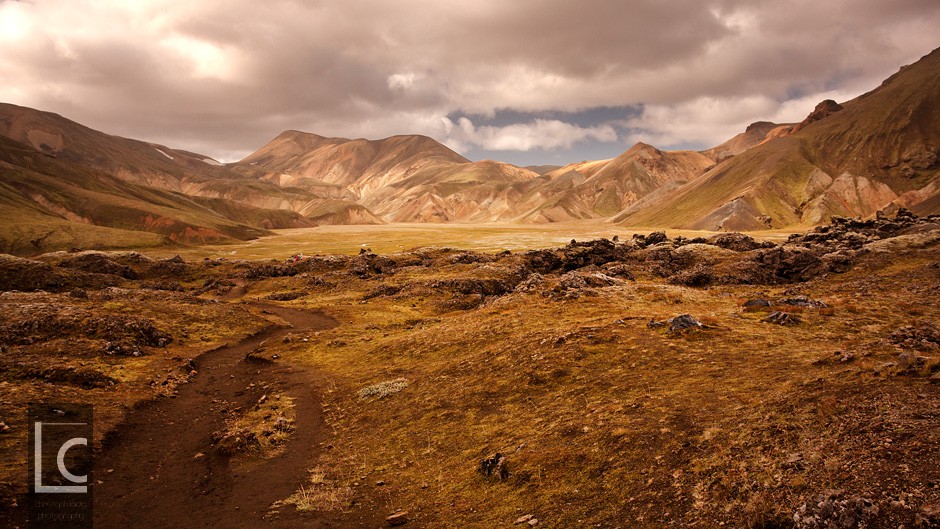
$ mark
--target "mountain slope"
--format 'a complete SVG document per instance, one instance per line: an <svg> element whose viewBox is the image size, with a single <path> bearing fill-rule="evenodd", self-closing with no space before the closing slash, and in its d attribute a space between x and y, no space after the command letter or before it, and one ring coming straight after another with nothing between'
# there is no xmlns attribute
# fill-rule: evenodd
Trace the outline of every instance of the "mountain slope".
<svg viewBox="0 0 940 529"><path fill-rule="evenodd" d="M917 208L926 213L936 213L937 181L940 175L940 54L940 48L911 65L904 67L875 90L845 103L818 119L805 121L796 132L786 132L719 164L704 175L667 196L635 205L614 218L625 225L705 229L742 230L817 224L827 221L831 215L868 216L881 209L903 205Z"/></svg>
<svg viewBox="0 0 940 529"><path fill-rule="evenodd" d="M148 246L166 243L199 243L249 239L269 234L262 226L272 228L313 226L312 222L293 212L265 210L215 199L196 199L171 191L127 182L111 175L42 153L28 146L0 135L0 253L31 254L77 246L98 248Z"/></svg>
<svg viewBox="0 0 940 529"><path fill-rule="evenodd" d="M731 157L742 153L758 145L764 141L771 132L782 126L769 122L755 122L748 126L745 131L735 136L729 140L715 147L700 152L717 162L721 162Z"/></svg>
<svg viewBox="0 0 940 529"><path fill-rule="evenodd" d="M325 198L333 198L330 193L314 194L295 187L278 185L246 176L206 156L151 143L111 135L97 131L56 114L13 105L0 103L0 135L30 146L59 160L107 174L129 182L196 196L237 202L249 207L268 209L282 209L300 212L314 207ZM217 201L206 204L222 204Z"/></svg>
<svg viewBox="0 0 940 529"><path fill-rule="evenodd" d="M372 222L376 221L407 222L491 221L506 216L515 216L512 201L514 187L538 177L534 172L507 164L491 161L471 162L433 139L420 135L398 136L377 140L331 138L295 131L286 131L255 153L234 165L235 169L243 174L284 186L298 187L322 196L329 191L331 200L306 213L320 222ZM348 211L340 209L345 204Z"/></svg>
<svg viewBox="0 0 940 529"><path fill-rule="evenodd" d="M546 175L551 179L539 193L545 199L522 215L522 219L532 222L557 221L609 217L616 214L647 195L676 187L698 176L714 163L712 159L701 153L690 151L662 151L646 144L638 143L616 158L597 162L584 162L562 168Z"/></svg>

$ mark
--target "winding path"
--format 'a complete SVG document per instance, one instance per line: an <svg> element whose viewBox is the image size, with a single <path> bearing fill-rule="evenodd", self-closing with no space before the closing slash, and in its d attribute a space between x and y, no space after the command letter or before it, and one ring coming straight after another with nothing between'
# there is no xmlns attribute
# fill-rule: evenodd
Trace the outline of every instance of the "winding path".
<svg viewBox="0 0 940 529"><path fill-rule="evenodd" d="M282 362L245 362L245 355L264 342L280 340L286 333L322 330L336 326L338 322L318 312L261 304L252 304L287 322L289 326L273 326L234 345L207 352L197 359L198 375L178 387L178 397L153 400L131 411L122 425L106 439L102 452L96 457L95 488L95 528L146 527L150 528L329 527L378 527L383 518L376 509L306 516L285 508L273 516L268 511L273 502L289 497L308 477L308 469L324 437L321 405L311 373ZM296 415L295 429L279 456L231 465L228 457L212 449L212 434L224 427L223 405L248 408L272 388L294 399Z"/></svg>

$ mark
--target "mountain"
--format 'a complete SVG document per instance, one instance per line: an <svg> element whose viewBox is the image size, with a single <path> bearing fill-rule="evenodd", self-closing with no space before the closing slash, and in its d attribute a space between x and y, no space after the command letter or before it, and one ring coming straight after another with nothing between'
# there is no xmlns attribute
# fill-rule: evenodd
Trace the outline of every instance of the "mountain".
<svg viewBox="0 0 940 529"><path fill-rule="evenodd" d="M700 152L716 162L721 162L731 157L742 153L758 145L767 140L770 134L776 134L777 130L785 129L789 132L791 126L785 125L780 125L769 122L762 121L753 123L747 127L745 131L735 136L729 140L715 147Z"/></svg>
<svg viewBox="0 0 940 529"><path fill-rule="evenodd" d="M538 192L542 201L523 214L521 219L532 222L550 222L590 218L606 218L618 213L651 193L663 193L685 183L701 174L715 162L703 153L692 151L662 151L644 143L638 143L614 159L568 165L546 174L549 180Z"/></svg>
<svg viewBox="0 0 940 529"><path fill-rule="evenodd" d="M291 210L302 214L318 206L325 198L298 188L279 185L247 176L206 156L160 145L112 135L97 131L56 114L13 105L0 103L0 135L32 147L59 160L107 174L128 182L194 196L235 202L248 207L275 210Z"/></svg>
<svg viewBox="0 0 940 529"><path fill-rule="evenodd" d="M761 144L723 161L700 177L667 195L636 204L615 217L615 221L624 225L703 229L745 230L819 224L828 221L830 216L869 216L880 210L905 206L924 213L940 213L937 196L940 190L940 54L939 48L912 65L903 67L874 90L845 103L823 102L800 125L773 128Z"/></svg>
<svg viewBox="0 0 940 529"><path fill-rule="evenodd" d="M256 152L231 167L243 175L279 185L299 188L331 200L315 209L303 213L322 222L412 222L491 221L512 214L513 187L538 177L533 171L494 161L472 162L429 137L417 135L395 136L379 140L332 138L296 131L286 131ZM344 205L359 207L354 211L333 211Z"/></svg>
<svg viewBox="0 0 940 529"><path fill-rule="evenodd" d="M315 225L310 220L290 211L260 209L220 199L191 197L178 192L132 183L103 172L39 151L28 145L0 136L0 252L26 255L74 247L95 248L123 248L175 243L189 244L250 239L271 234L266 228L307 227Z"/></svg>

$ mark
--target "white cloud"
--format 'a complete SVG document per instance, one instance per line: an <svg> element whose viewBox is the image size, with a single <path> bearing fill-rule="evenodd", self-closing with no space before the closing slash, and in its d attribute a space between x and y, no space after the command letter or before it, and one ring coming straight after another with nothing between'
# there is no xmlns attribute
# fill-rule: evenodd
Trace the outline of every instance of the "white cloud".
<svg viewBox="0 0 940 529"><path fill-rule="evenodd" d="M253 150L284 129L293 128L329 135L379 137L392 134L423 133L449 143L492 149L543 150L610 140L616 130L602 123L526 122L501 127L447 128L441 117L456 114L492 116L498 108L535 113L645 104L648 111L635 123L666 143L712 142L756 119L796 119L810 110L815 100L781 103L796 93L815 99L832 90L855 94L876 86L883 78L937 46L934 28L940 27L940 4L933 0L870 0L863 6L851 0L775 2L674 0L599 0L587 6L565 0L434 0L319 2L232 0L124 0L0 2L0 100L56 112L104 131L206 152L216 157Z"/></svg>
<svg viewBox="0 0 940 529"><path fill-rule="evenodd" d="M769 121L777 123L795 123L803 120L818 103L826 99L842 102L860 95L861 91L843 90L830 90L815 93L781 102L766 97L758 96L731 98L702 97L676 105L647 105L640 116L623 122L623 126L639 130L628 135L628 142L643 141L663 148L686 147L706 148L718 145L738 133L743 132L748 125L757 121Z"/></svg>
<svg viewBox="0 0 940 529"><path fill-rule="evenodd" d="M558 120L535 119L528 123L520 123L503 126L475 126L471 120L465 117L459 118L457 124L445 116L442 120L447 143L460 147L472 146L493 151L522 151L562 149L569 149L577 143L592 140L603 142L615 142L618 138L616 130L610 125L602 125L591 127L583 127Z"/></svg>

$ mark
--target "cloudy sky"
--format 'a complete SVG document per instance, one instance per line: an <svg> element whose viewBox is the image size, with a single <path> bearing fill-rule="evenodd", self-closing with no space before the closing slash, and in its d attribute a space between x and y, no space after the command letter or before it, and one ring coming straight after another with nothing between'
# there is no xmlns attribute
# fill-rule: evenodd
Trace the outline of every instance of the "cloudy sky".
<svg viewBox="0 0 940 529"><path fill-rule="evenodd" d="M332 136L377 138L408 133L428 134L473 159L492 158L520 164L559 163L614 156L640 140L665 148L706 148L727 139L755 120L800 121L821 99L847 100L875 87L888 75L939 46L940 4L937 0L615 0L611 1L511 0L267 0L0 0L0 101L56 112L99 130L201 152L226 161L238 160L288 128Z"/></svg>

